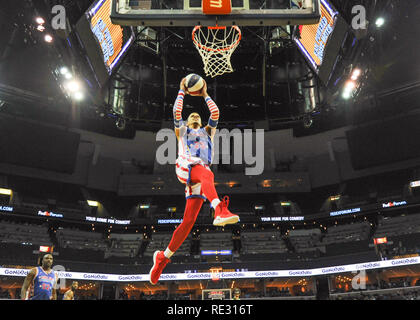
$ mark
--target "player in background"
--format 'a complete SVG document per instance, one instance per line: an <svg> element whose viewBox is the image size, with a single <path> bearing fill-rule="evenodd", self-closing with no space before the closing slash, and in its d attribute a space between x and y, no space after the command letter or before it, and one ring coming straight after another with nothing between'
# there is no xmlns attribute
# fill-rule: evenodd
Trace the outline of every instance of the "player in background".
<svg viewBox="0 0 420 320"><path fill-rule="evenodd" d="M233 293L233 297L232 300L240 300L241 290L239 288L235 288Z"/></svg>
<svg viewBox="0 0 420 320"><path fill-rule="evenodd" d="M65 292L64 297L63 295L63 300L74 300L74 294L75 292L78 288L78 283L77 281L73 281L71 286L69 290Z"/></svg>
<svg viewBox="0 0 420 320"><path fill-rule="evenodd" d="M186 123L182 119L183 102L185 94L189 94L185 84L186 80L185 78L181 80L179 92L173 108L175 131L178 142L178 157L176 161L176 173L180 182L186 185L185 193L186 195L186 204L182 223L177 227L167 248L163 251L155 251L153 258L154 264L149 273L151 283L156 285L163 270L170 261L171 256L175 253L185 240L190 232L205 200L209 200L214 211L214 218L213 225L218 226L223 226L227 224L233 224L239 222L239 216L232 214L228 209L229 199L226 195L221 201L215 189L214 180L214 175L210 169L214 151L213 142L219 118L219 110L216 104L207 93L207 85L205 81L203 87L200 92L194 95L203 97L210 111L210 117L207 125L203 129L200 114L191 112Z"/></svg>
<svg viewBox="0 0 420 320"><path fill-rule="evenodd" d="M56 286L58 279L55 271L51 269L53 262L53 257L51 254L47 254L42 257L41 266L31 269L25 279L23 285L21 289L21 300L28 300L28 289L32 284L33 290L33 296L29 299L34 300L57 300Z"/></svg>

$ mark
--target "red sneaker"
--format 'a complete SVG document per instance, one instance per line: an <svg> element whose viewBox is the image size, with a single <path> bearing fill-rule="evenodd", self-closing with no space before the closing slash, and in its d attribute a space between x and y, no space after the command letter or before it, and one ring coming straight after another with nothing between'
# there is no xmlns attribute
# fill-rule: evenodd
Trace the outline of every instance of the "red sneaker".
<svg viewBox="0 0 420 320"><path fill-rule="evenodd" d="M169 262L171 262L169 259L164 256L164 252L162 251L155 251L153 256L153 260L154 264L149 273L150 279L150 283L154 285L157 283L163 270Z"/></svg>
<svg viewBox="0 0 420 320"><path fill-rule="evenodd" d="M229 200L229 196L225 196L216 208L215 211L215 217L213 223L214 226L224 226L227 224L234 224L238 222L239 220L239 216L231 213L228 209Z"/></svg>

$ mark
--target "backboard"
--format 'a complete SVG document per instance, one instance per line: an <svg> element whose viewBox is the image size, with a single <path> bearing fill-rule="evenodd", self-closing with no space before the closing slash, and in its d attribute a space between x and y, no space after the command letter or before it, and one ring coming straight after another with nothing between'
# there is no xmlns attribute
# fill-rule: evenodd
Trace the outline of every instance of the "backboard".
<svg viewBox="0 0 420 320"><path fill-rule="evenodd" d="M231 0L231 10L229 14L203 14L202 1L209 1L211 5L217 7L227 0L112 0L112 4L111 19L114 24L125 26L164 26L169 27L174 26L194 26L198 25L205 26L230 26L234 25L241 26L268 26L301 25L315 24L319 22L320 16L320 7L319 0Z"/></svg>
<svg viewBox="0 0 420 320"><path fill-rule="evenodd" d="M232 289L203 289L202 292L202 300L232 300Z"/></svg>

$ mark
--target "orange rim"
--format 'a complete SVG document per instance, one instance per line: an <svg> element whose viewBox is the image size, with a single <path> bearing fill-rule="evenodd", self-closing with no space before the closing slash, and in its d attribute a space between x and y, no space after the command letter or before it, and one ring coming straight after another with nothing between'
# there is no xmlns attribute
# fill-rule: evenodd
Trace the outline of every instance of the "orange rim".
<svg viewBox="0 0 420 320"><path fill-rule="evenodd" d="M227 51L232 49L232 48L237 46L241 40L241 31L238 26L234 25L230 27L233 28L238 32L239 36L237 40L234 43L227 47L218 49L209 48L205 46L204 46L196 40L195 35L196 31L202 28L200 27L202 26L195 26L192 32L192 39L195 44L200 48L207 51L212 51L216 52L221 51ZM212 26L206 28L210 29L226 29L226 26Z"/></svg>

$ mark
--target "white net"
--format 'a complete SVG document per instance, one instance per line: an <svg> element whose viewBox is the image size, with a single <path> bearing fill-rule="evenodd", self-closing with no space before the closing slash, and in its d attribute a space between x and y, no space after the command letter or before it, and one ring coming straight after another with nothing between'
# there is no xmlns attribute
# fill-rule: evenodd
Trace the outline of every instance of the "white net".
<svg viewBox="0 0 420 320"><path fill-rule="evenodd" d="M238 45L241 39L241 31L237 26L227 27L204 27L196 26L193 31L192 38L193 36L193 43L199 52L202 59L206 76L214 77L226 73L234 72L231 63L231 57Z"/></svg>

